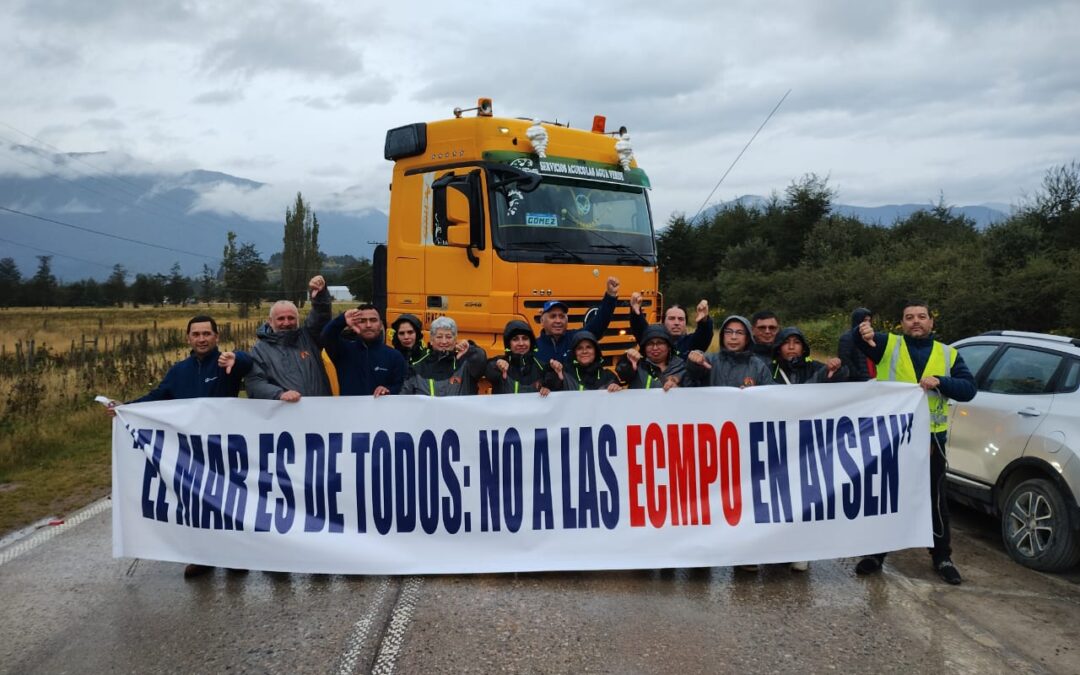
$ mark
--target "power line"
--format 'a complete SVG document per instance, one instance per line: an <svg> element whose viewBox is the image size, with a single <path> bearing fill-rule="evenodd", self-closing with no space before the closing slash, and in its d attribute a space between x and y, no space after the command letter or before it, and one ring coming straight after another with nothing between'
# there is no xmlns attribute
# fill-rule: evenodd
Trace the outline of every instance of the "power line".
<svg viewBox="0 0 1080 675"><path fill-rule="evenodd" d="M0 210L26 217L63 226L73 229L114 239L136 244L216 261L221 258L153 243L100 231L94 229L76 225L6 207L0 205Z"/></svg>
<svg viewBox="0 0 1080 675"><path fill-rule="evenodd" d="M104 267L111 270L113 266L85 259L30 245L3 238L0 238L0 242L2 242L29 249L38 251L52 255L98 266Z"/></svg>
<svg viewBox="0 0 1080 675"><path fill-rule="evenodd" d="M698 211L689 221L690 225L694 222L704 209L721 184L758 135L784 102L792 90L790 88L781 98L735 158L721 177L704 201Z"/></svg>

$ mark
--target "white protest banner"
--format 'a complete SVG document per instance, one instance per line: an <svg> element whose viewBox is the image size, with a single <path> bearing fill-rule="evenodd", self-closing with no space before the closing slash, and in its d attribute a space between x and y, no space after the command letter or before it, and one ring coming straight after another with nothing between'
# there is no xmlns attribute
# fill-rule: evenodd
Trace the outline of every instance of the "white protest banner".
<svg viewBox="0 0 1080 675"><path fill-rule="evenodd" d="M685 567L780 562L850 556L931 544L927 403L921 388L907 383L869 383L601 392L433 398L413 396L306 398L297 403L235 399L191 399L120 406L114 427L113 478L114 555L249 569L322 573L410 574Z"/></svg>

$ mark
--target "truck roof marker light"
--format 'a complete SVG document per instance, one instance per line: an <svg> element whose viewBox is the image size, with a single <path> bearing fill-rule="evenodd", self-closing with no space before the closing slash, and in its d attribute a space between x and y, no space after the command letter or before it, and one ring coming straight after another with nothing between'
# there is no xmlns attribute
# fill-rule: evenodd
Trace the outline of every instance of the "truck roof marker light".
<svg viewBox="0 0 1080 675"><path fill-rule="evenodd" d="M477 117L491 117L493 114L492 99L482 97L478 99L477 106L472 108L466 108L454 107L453 114L455 118L461 118L463 112L477 111Z"/></svg>
<svg viewBox="0 0 1080 675"><path fill-rule="evenodd" d="M531 142L538 157L542 159L546 157L546 151L548 143L548 133L539 121L534 120L534 124L526 130L526 136Z"/></svg>
<svg viewBox="0 0 1080 675"><path fill-rule="evenodd" d="M593 122L591 132L605 135L606 117L601 115L594 115Z"/></svg>
<svg viewBox="0 0 1080 675"><path fill-rule="evenodd" d="M629 171L631 162L634 159L633 154L633 150L630 143L630 138L629 134L625 132L625 128L622 128L623 132L615 144L615 149L619 159L619 162L624 171Z"/></svg>

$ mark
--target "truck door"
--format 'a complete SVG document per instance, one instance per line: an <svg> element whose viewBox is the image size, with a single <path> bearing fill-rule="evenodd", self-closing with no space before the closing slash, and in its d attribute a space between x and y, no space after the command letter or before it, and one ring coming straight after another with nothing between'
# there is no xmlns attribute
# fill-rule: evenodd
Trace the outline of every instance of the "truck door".
<svg viewBox="0 0 1080 675"><path fill-rule="evenodd" d="M432 212L430 237L425 248L425 301L428 320L440 315L448 315L457 322L460 333L486 348L491 341L490 312L492 249L487 233L488 214L484 197L484 175L480 169L452 169L436 176L432 184Z"/></svg>

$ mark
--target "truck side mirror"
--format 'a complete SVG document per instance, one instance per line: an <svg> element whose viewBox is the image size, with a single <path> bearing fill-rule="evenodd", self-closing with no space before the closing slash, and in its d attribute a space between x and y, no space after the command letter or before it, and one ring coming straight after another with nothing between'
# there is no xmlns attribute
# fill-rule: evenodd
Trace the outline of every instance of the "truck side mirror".
<svg viewBox="0 0 1080 675"><path fill-rule="evenodd" d="M475 265L479 264L471 249L483 250L485 246L485 238L481 174L478 169L462 176L456 175L451 171L432 182L433 200L433 240L438 244L466 248L470 260Z"/></svg>
<svg viewBox="0 0 1080 675"><path fill-rule="evenodd" d="M446 241L449 246L467 248L472 245L471 237L472 231L471 225L470 202L468 196L454 187L450 186L445 195L446 213Z"/></svg>

